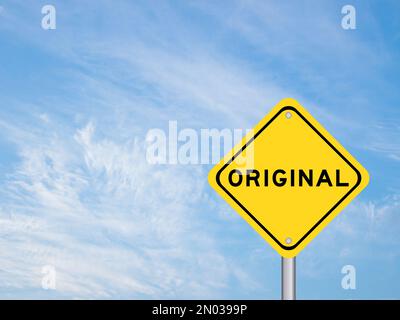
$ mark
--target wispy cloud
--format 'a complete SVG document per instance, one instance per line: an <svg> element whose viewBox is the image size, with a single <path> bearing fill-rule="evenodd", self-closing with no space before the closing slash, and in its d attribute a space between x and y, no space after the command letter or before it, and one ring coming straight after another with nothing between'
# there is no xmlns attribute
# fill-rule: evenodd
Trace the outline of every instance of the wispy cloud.
<svg viewBox="0 0 400 320"><path fill-rule="evenodd" d="M71 136L52 131L50 135L45 134L49 127L44 126L40 135L29 139L19 140L21 162L16 172L10 176L2 193L7 202L3 204L1 217L2 233L2 267L10 271L1 277L2 287L14 288L27 278L27 286L40 292L41 266L48 264L55 265L57 272L57 291L68 297L182 297L213 296L226 287L229 276L245 278L244 272L230 265L227 260L218 250L211 235L199 225L205 222L197 208L201 202L204 183L200 178L202 169L153 167L145 162L143 146L135 139L120 144L106 138L96 139L94 124L89 123Z"/></svg>

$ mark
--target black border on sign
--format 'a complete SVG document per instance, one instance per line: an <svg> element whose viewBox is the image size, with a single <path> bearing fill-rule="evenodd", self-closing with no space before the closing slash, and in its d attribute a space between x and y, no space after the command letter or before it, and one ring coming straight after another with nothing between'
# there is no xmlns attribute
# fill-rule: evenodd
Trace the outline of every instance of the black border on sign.
<svg viewBox="0 0 400 320"><path fill-rule="evenodd" d="M244 145L216 174L216 181L219 186L238 204L240 208L244 210L260 228L264 231L282 248L286 250L292 250L296 248L304 239L310 235L312 231L318 227L333 211L336 207L340 205L361 183L361 174L352 163L323 136L295 107L291 106L286 106L282 108ZM319 135L344 161L356 172L357 176L357 181L355 185L326 213L324 215L298 242L291 246L287 246L281 243L265 226L261 224L255 216L243 205L221 184L220 179L220 175L227 167L239 154L245 150L247 146L255 140L282 112L288 110L293 111L303 119L303 121Z"/></svg>

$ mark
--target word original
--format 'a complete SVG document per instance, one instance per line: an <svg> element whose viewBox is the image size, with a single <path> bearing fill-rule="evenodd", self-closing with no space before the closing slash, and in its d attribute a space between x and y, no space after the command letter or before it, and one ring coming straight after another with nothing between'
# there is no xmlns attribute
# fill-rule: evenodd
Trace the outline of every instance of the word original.
<svg viewBox="0 0 400 320"><path fill-rule="evenodd" d="M270 172L270 170L266 169L261 172L255 169L249 169L243 172L238 169L234 169L229 172L228 178L229 184L235 187L240 187L244 182L247 187L252 185L258 187L262 186L267 187L271 185L271 184L277 187L289 186L293 187L297 186L301 187L306 185L311 187L315 186L318 187L324 184L329 186L344 187L349 186L349 182L342 182L340 178L340 170L336 168L334 176L325 169L316 172L312 169L307 170L298 169L300 170L290 169L288 174L287 170L279 169Z"/></svg>

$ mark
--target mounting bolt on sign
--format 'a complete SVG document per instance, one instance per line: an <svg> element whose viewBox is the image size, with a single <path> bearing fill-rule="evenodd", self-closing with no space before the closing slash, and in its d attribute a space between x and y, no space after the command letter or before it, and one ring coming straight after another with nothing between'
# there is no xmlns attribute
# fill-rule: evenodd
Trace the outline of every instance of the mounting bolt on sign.
<svg viewBox="0 0 400 320"><path fill-rule="evenodd" d="M296 100L288 98L281 101L227 154L213 167L208 176L209 183L225 201L229 203L282 257L282 299L295 299L295 256L326 226L367 186L369 179L368 173L343 146L338 143Z"/></svg>

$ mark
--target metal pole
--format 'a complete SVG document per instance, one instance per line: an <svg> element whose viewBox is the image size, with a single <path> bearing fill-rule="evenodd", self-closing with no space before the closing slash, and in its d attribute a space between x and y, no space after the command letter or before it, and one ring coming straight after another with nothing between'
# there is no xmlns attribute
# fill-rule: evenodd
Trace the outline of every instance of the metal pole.
<svg viewBox="0 0 400 320"><path fill-rule="evenodd" d="M282 294L281 299L284 300L296 300L296 258L286 258L282 257L281 264L281 276L282 284L281 282L282 290Z"/></svg>

